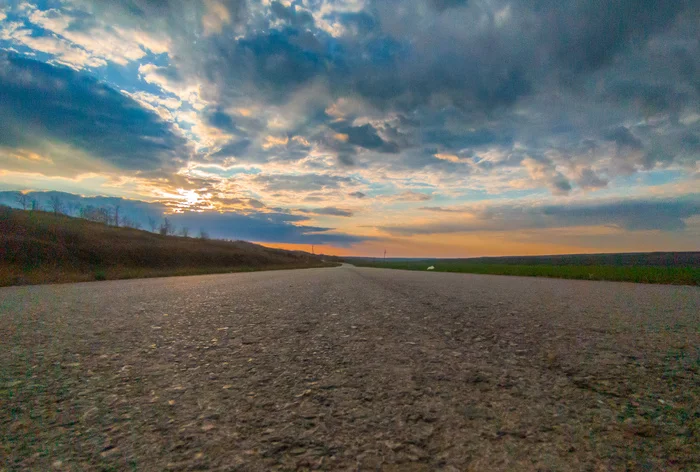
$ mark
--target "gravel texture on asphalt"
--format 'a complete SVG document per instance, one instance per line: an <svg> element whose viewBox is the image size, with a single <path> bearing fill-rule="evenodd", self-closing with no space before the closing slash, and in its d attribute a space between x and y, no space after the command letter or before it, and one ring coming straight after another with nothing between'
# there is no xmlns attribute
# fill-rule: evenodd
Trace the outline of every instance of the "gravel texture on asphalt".
<svg viewBox="0 0 700 472"><path fill-rule="evenodd" d="M450 471L473 470L693 470L700 461L700 288L355 268L334 268L5 288L0 290L0 470L323 470Z"/></svg>

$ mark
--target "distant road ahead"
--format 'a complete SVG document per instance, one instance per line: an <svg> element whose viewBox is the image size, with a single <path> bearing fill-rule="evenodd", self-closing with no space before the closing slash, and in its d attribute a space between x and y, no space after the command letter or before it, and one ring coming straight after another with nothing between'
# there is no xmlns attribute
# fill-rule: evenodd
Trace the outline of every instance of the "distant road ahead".
<svg viewBox="0 0 700 472"><path fill-rule="evenodd" d="M690 470L700 457L698 439L700 340L700 288L369 269L345 266L339 268L104 282L0 289L0 459L0 470L297 470L605 470L611 469Z"/></svg>

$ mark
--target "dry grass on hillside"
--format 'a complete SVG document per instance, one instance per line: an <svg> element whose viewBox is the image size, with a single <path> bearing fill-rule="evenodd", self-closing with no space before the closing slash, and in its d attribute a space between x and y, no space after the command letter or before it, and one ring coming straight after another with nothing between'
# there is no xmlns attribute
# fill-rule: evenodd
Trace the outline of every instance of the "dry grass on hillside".
<svg viewBox="0 0 700 472"><path fill-rule="evenodd" d="M45 283L226 272L267 269L318 267L325 265L320 258L306 253L279 250L241 241L234 242L167 236L130 228L119 228L77 218L37 211L27 211L0 207L0 286L30 283Z"/></svg>

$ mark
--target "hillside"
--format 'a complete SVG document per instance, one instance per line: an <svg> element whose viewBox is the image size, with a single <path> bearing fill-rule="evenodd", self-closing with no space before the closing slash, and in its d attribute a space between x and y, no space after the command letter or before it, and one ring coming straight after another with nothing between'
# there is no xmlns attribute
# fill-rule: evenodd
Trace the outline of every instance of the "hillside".
<svg viewBox="0 0 700 472"><path fill-rule="evenodd" d="M271 269L319 267L331 265L308 253L279 250L241 241L233 242L160 235L137 229L116 227L76 218L39 211L27 211L0 207L0 286L28 284L211 273Z"/></svg>

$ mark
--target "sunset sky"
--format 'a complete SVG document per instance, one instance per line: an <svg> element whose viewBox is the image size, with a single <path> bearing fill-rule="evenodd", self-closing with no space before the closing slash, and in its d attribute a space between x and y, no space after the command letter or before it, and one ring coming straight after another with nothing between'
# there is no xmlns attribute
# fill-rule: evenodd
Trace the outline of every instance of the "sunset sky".
<svg viewBox="0 0 700 472"><path fill-rule="evenodd" d="M426 256L438 257L700 249L700 10L693 0L300 0L296 1L210 0L62 0L31 2L0 0L0 191L0 203L14 204L12 192L60 191L67 202L120 204L133 219L167 215L180 225L206 229L213 237L251 240L269 245L345 255Z"/></svg>

